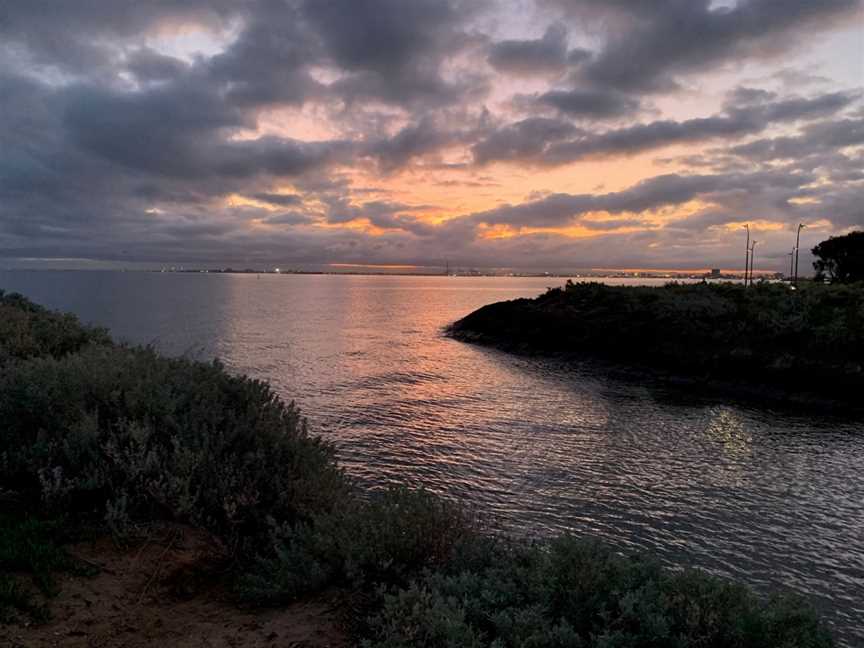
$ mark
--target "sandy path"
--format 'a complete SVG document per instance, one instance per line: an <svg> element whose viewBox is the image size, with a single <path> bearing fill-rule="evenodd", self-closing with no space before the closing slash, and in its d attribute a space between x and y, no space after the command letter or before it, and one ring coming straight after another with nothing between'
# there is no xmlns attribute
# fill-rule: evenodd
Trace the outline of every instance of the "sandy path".
<svg viewBox="0 0 864 648"><path fill-rule="evenodd" d="M324 595L277 610L253 611L239 609L228 601L216 579L205 575L219 569L218 550L203 534L187 527L171 526L155 532L149 540L137 547L120 549L108 537L79 544L70 549L73 555L99 568L99 573L93 578L65 575L57 576L61 594L49 601L53 619L44 625L0 626L0 646L27 648L67 647L72 648L123 647L129 648L202 647L212 648L239 647L343 648L351 644L339 627L336 594Z"/></svg>

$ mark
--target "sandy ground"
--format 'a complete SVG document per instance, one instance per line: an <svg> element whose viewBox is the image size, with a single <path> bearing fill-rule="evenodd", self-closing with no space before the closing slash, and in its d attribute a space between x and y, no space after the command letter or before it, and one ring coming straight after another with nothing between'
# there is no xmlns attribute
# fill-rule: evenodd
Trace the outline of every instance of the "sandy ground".
<svg viewBox="0 0 864 648"><path fill-rule="evenodd" d="M119 548L107 537L73 546L70 551L75 557L100 570L93 578L67 575L58 575L59 595L49 600L52 619L46 624L0 626L0 646L14 648L68 647L73 648L118 647L134 648L201 647L216 648L239 647L342 648L350 645L345 633L340 630L336 594L327 594L277 610L240 610L228 601L215 575L222 569L218 548L201 533L187 527L169 526L153 532L145 542L131 548Z"/></svg>

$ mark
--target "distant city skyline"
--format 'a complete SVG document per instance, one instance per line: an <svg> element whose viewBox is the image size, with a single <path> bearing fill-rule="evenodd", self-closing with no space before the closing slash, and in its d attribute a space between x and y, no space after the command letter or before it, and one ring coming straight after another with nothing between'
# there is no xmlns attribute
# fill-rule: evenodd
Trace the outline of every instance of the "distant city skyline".
<svg viewBox="0 0 864 648"><path fill-rule="evenodd" d="M758 243L756 270L785 272L802 221L800 273L811 273L810 248L821 240L864 226L864 5L861 0L645 0L286 0L34 1L3 4L0 26L0 268L87 268L234 267L501 268L530 272L604 268L612 271L743 270L746 223Z"/></svg>

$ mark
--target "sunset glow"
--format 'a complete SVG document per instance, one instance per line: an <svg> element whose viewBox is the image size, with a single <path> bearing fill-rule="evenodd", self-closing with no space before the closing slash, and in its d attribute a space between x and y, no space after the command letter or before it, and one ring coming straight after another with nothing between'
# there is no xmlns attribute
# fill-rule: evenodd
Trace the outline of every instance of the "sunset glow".
<svg viewBox="0 0 864 648"><path fill-rule="evenodd" d="M570 271L594 266L659 268L736 267L743 249L742 226L748 223L760 241L758 261L765 269L782 270L799 222L805 222L801 248L864 224L864 136L862 6L860 0L629 3L571 0L461 2L457 0L214 3L198 0L128 8L124 2L96 2L76 11L72 2L50 13L17 5L0 24L2 137L5 163L0 164L0 253L8 266L57 255L90 263L292 266L438 267L447 259L456 266Z"/></svg>

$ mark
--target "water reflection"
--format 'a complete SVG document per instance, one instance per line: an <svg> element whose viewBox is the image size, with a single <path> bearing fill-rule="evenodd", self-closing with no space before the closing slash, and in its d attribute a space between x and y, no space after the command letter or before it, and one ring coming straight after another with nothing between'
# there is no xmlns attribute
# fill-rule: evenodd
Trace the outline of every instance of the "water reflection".
<svg viewBox="0 0 864 648"><path fill-rule="evenodd" d="M220 356L230 368L270 380L285 398L297 400L315 428L339 445L342 462L360 482L374 488L392 482L422 484L438 492L467 499L495 515L514 533L540 535L567 530L599 535L623 548L650 548L671 564L700 566L766 588L786 587L810 595L851 640L864 641L864 482L864 437L861 422L776 412L719 398L700 398L648 384L617 379L589 367L521 357L459 343L441 336L441 327L485 303L540 293L551 280L417 277L151 275L132 273L6 273L0 273L0 286L108 326L120 337L156 345L167 352Z"/></svg>

